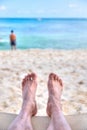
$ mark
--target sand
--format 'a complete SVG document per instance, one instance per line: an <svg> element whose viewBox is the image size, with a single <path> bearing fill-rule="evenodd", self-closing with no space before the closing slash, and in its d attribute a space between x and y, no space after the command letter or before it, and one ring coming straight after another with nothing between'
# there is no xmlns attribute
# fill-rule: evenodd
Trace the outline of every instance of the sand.
<svg viewBox="0 0 87 130"><path fill-rule="evenodd" d="M2 112L13 113L18 114L21 108L22 102L22 97L21 84L23 77L29 73L34 72L37 74L38 78L38 86L36 95L36 99L38 108L38 113L37 115L41 116L45 116L46 114L46 106L48 97L47 82L49 73L53 72L59 75L63 81L64 87L61 100L62 102L62 109L64 114L66 115L70 115L82 113L87 113L87 50L50 50L31 49L29 50L18 50L10 51L12 50L6 51L0 51L0 112Z"/></svg>

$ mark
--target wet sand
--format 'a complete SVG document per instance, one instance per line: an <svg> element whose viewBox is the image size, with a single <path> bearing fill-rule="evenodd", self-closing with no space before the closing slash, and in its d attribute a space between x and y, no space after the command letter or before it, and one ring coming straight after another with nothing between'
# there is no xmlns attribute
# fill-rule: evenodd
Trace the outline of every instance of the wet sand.
<svg viewBox="0 0 87 130"><path fill-rule="evenodd" d="M69 115L83 113L87 113L87 63L87 50L47 50L35 49L31 49L29 50L22 50L10 51L12 50L6 51L0 51L0 112L14 113L18 114L20 110L22 102L21 82L25 75L29 73L34 72L37 74L38 78L38 87L36 95L36 99L38 108L38 114L36 115L46 115L46 105L48 97L47 84L48 77L49 73L53 72L57 74L61 77L63 81L64 87L62 95L62 108L63 112L65 115Z"/></svg>

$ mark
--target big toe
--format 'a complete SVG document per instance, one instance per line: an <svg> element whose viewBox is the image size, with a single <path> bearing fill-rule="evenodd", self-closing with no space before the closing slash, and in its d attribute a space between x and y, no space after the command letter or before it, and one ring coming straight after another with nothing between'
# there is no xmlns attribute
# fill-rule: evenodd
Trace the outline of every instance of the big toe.
<svg viewBox="0 0 87 130"><path fill-rule="evenodd" d="M49 75L49 79L52 80L58 80L60 78L54 73L50 73Z"/></svg>
<svg viewBox="0 0 87 130"><path fill-rule="evenodd" d="M54 73L50 73L49 76L49 80L55 79L54 78Z"/></svg>
<svg viewBox="0 0 87 130"><path fill-rule="evenodd" d="M35 73L31 73L31 76L32 80L36 80L37 77Z"/></svg>

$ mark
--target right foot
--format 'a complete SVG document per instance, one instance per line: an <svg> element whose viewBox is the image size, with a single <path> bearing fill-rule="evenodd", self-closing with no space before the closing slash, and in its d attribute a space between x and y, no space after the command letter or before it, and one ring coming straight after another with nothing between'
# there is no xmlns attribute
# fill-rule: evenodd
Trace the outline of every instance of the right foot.
<svg viewBox="0 0 87 130"><path fill-rule="evenodd" d="M53 110L54 109L57 107L60 111L61 107L61 102L60 104L61 100L61 95L63 87L62 81L56 74L52 73L49 75L48 83L48 87L49 95L47 106L47 113L50 118Z"/></svg>
<svg viewBox="0 0 87 130"><path fill-rule="evenodd" d="M32 73L33 74L29 74L23 79L22 83L22 87L23 101L22 108L24 112L29 113L29 115L34 116L36 114L37 110L35 99L35 95L37 86L37 80L36 82L37 77L36 74Z"/></svg>

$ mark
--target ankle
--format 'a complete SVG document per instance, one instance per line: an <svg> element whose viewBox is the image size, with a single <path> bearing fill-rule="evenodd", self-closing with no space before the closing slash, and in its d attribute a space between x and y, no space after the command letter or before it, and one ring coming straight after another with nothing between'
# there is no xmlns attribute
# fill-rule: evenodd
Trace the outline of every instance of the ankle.
<svg viewBox="0 0 87 130"><path fill-rule="evenodd" d="M53 116L57 115L62 112L61 108L59 107L55 107L53 109L52 108L51 117L55 117Z"/></svg>
<svg viewBox="0 0 87 130"><path fill-rule="evenodd" d="M53 103L52 108L52 113L58 112L57 113L61 111L62 110L62 106L60 102L57 101L57 103Z"/></svg>

